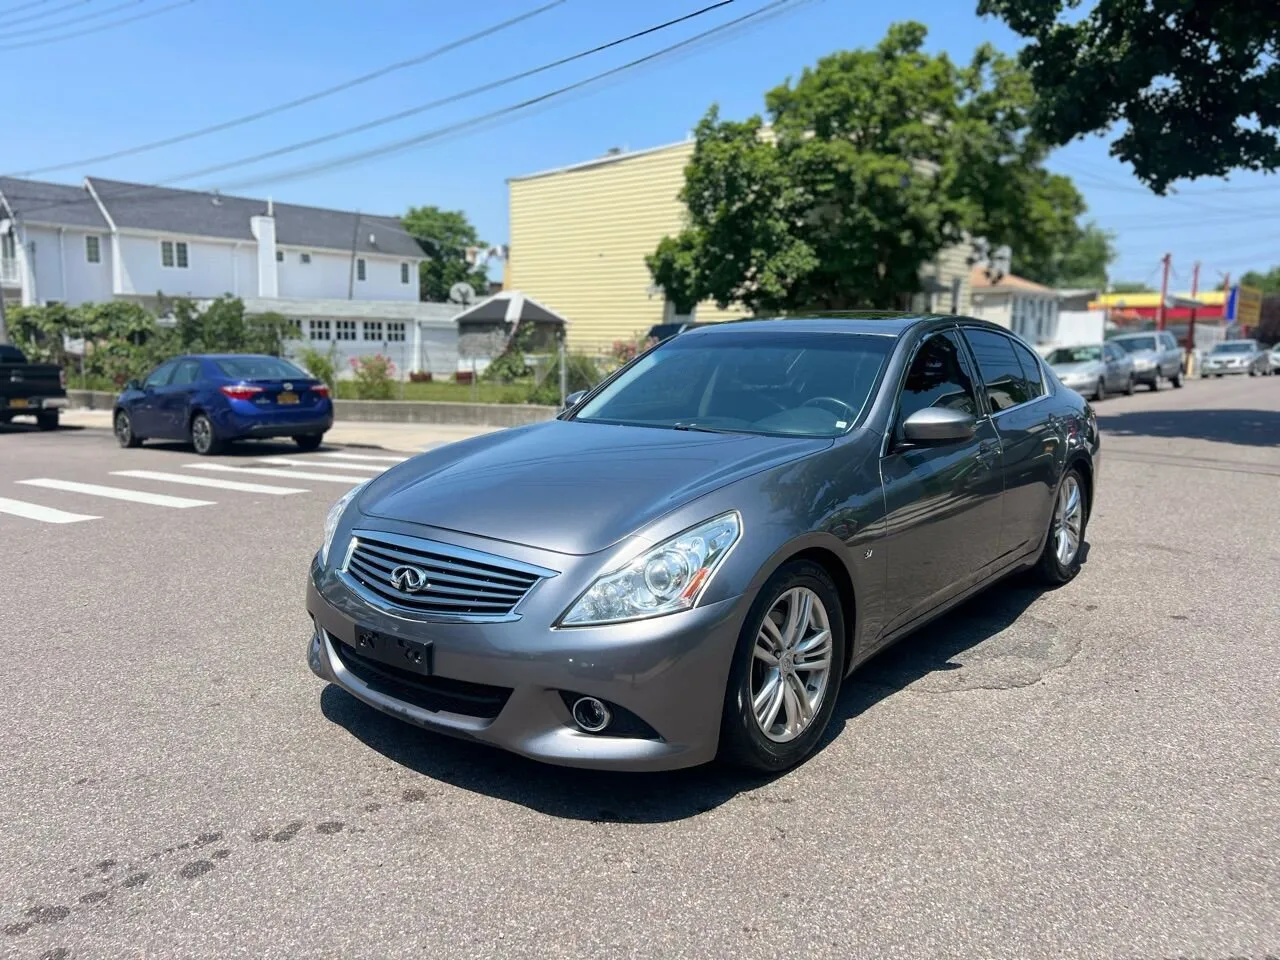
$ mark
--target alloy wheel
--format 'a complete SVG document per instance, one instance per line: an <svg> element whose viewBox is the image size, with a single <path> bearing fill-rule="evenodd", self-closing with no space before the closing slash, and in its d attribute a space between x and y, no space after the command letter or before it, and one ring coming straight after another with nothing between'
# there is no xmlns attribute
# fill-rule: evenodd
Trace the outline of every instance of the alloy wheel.
<svg viewBox="0 0 1280 960"><path fill-rule="evenodd" d="M764 617L754 644L750 687L753 714L761 732L772 742L784 743L795 739L808 729L821 707L830 679L833 654L833 642L828 612L818 595L808 587L795 587L785 592L777 599Z"/></svg>
<svg viewBox="0 0 1280 960"><path fill-rule="evenodd" d="M1083 501L1080 483L1074 474L1068 474L1060 489L1055 510L1054 523L1055 548L1058 561L1065 568L1072 563L1080 546L1083 522Z"/></svg>
<svg viewBox="0 0 1280 960"><path fill-rule="evenodd" d="M197 452L204 453L212 447L212 428L208 419L203 416L197 416L193 422L191 428L193 445Z"/></svg>
<svg viewBox="0 0 1280 960"><path fill-rule="evenodd" d="M132 434L130 421L127 414L122 412L117 414L115 421L115 434L121 446L128 446Z"/></svg>

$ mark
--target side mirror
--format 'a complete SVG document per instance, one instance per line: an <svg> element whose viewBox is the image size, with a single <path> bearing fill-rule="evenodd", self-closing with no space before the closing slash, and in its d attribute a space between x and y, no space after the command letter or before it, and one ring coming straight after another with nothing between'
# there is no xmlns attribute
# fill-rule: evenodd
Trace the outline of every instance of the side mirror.
<svg viewBox="0 0 1280 960"><path fill-rule="evenodd" d="M567 396L565 402L564 411L568 411L580 404L587 394L587 390L581 390L572 393Z"/></svg>
<svg viewBox="0 0 1280 960"><path fill-rule="evenodd" d="M136 379L129 379L124 385L124 391L135 391L143 389L140 381Z"/></svg>
<svg viewBox="0 0 1280 960"><path fill-rule="evenodd" d="M930 407L918 411L909 416L903 423L903 431L904 439L911 443L925 445L962 441L972 438L976 429L976 420L974 416L963 411L944 407Z"/></svg>

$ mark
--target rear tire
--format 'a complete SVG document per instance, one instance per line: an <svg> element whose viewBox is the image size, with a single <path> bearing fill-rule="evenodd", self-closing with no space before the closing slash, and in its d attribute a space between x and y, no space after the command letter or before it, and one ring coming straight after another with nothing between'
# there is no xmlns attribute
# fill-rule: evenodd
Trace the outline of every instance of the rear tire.
<svg viewBox="0 0 1280 960"><path fill-rule="evenodd" d="M118 410L115 415L113 427L117 441L122 448L138 448L141 444L142 438L134 435L131 418L125 410Z"/></svg>
<svg viewBox="0 0 1280 960"><path fill-rule="evenodd" d="M1172 385L1176 389L1180 389L1183 387L1184 379L1183 371L1180 368L1171 380Z"/></svg>
<svg viewBox="0 0 1280 960"><path fill-rule="evenodd" d="M1149 389L1153 392L1157 392L1160 388L1160 376L1158 371L1149 384Z"/></svg>
<svg viewBox="0 0 1280 960"><path fill-rule="evenodd" d="M323 434L312 434L310 435L299 435L292 438L301 451L313 451L317 449L321 446L323 439Z"/></svg>
<svg viewBox="0 0 1280 960"><path fill-rule="evenodd" d="M191 441L196 453L202 456L207 456L219 454L224 446L223 441L217 438L212 422L205 413L198 413L193 417L190 428Z"/></svg>
<svg viewBox="0 0 1280 960"><path fill-rule="evenodd" d="M834 710L846 662L844 617L838 591L825 569L811 561L794 561L783 566L763 585L743 624L727 684L722 715L719 756L724 761L757 771L775 773L792 767L808 757L820 743ZM825 675L812 665L825 663ZM794 615L797 619L795 629L789 629Z"/></svg>
<svg viewBox="0 0 1280 960"><path fill-rule="evenodd" d="M59 423L59 415L57 411L37 414L36 420L38 429L42 431L48 431L57 430Z"/></svg>
<svg viewBox="0 0 1280 960"><path fill-rule="evenodd" d="M1069 582L1079 573L1088 519L1088 506L1085 483L1080 468L1071 467L1060 482L1055 498L1044 548L1035 570L1036 578L1046 585L1057 586Z"/></svg>

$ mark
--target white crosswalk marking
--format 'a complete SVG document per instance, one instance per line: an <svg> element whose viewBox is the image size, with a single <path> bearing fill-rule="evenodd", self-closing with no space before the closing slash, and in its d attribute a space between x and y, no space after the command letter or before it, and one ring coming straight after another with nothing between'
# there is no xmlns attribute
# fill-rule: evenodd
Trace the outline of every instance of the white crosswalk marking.
<svg viewBox="0 0 1280 960"><path fill-rule="evenodd" d="M27 519L56 524L64 524L90 520L101 519L97 516L78 514L60 510L32 503L4 498L0 498L0 513L9 514Z"/></svg>
<svg viewBox="0 0 1280 960"><path fill-rule="evenodd" d="M313 460L304 460L279 457L262 457L261 462L313 468L358 470L380 473L390 466L385 464L379 465L358 463L336 462L321 462Z"/></svg>
<svg viewBox="0 0 1280 960"><path fill-rule="evenodd" d="M400 463L410 458L404 457L363 455L340 452L324 452L323 456L347 460Z"/></svg>
<svg viewBox="0 0 1280 960"><path fill-rule="evenodd" d="M246 475L269 476L297 480L325 481L352 484L361 483L371 478L365 476L312 473L303 471L267 468L239 467L213 463L186 464L186 468Z"/></svg>
<svg viewBox="0 0 1280 960"><path fill-rule="evenodd" d="M307 489L258 484L219 478L184 475L159 471L139 470L114 471L111 475L128 477L242 492L275 495L284 495L306 493Z"/></svg>
<svg viewBox="0 0 1280 960"><path fill-rule="evenodd" d="M179 509L213 505L214 501L199 500L152 493L130 489L45 478L38 478L15 481L20 484L89 495Z"/></svg>

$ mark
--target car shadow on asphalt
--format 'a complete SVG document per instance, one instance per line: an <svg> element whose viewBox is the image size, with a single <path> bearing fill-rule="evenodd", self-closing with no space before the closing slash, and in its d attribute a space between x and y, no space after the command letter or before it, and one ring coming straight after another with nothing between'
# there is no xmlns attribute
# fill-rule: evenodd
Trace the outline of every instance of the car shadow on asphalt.
<svg viewBox="0 0 1280 960"><path fill-rule="evenodd" d="M672 822L707 812L741 794L747 796L785 775L757 775L715 764L686 770L645 774L590 771L545 765L489 747L422 731L374 710L332 684L321 693L320 704L324 716L388 759L426 777L533 809L549 816L597 822L647 823ZM863 712L932 673L960 669L955 658L1007 628L1045 591L1014 578L983 593L861 666L845 683L820 751L844 733Z"/></svg>
<svg viewBox="0 0 1280 960"><path fill-rule="evenodd" d="M1280 446L1280 411L1249 409L1195 409L1187 410L1136 411L1098 415L1098 426L1112 436L1147 436L1151 437L1200 439L1240 445L1269 447Z"/></svg>
<svg viewBox="0 0 1280 960"><path fill-rule="evenodd" d="M0 424L0 436L61 432L74 432L83 430L83 426L60 424L55 431L42 431L35 423L13 422Z"/></svg>
<svg viewBox="0 0 1280 960"><path fill-rule="evenodd" d="M212 461L241 458L250 459L276 455L300 455L304 452L290 439L280 441L266 440L251 440L237 441L228 445L217 454L209 458ZM180 441L161 441L147 440L143 448L162 451L196 455L190 442ZM309 453L333 451L341 448L328 444L323 444L314 451L305 451Z"/></svg>

